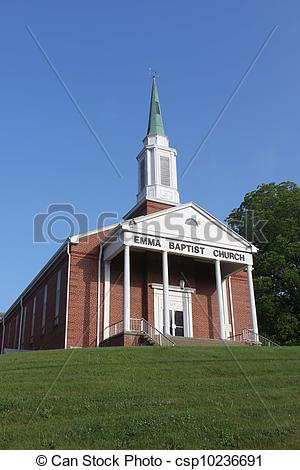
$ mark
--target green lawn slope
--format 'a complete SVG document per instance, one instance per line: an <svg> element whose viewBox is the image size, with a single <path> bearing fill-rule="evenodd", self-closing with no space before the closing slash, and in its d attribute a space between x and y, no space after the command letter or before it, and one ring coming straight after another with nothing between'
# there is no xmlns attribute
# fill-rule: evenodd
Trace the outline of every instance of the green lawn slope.
<svg viewBox="0 0 300 470"><path fill-rule="evenodd" d="M225 347L173 348L146 347L142 348L112 348L37 352L0 356L0 449L232 449L300 449L300 347L273 348L237 347L230 349Z"/></svg>

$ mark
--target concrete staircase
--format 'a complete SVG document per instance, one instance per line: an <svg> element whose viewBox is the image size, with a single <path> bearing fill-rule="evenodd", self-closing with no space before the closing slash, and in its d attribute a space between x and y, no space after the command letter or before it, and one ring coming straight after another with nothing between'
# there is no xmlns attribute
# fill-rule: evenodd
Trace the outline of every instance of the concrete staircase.
<svg viewBox="0 0 300 470"><path fill-rule="evenodd" d="M229 340L211 339L191 338L175 336L168 336L175 344L177 346L225 346L227 345L231 347L234 346L247 346L247 344L233 341Z"/></svg>
<svg viewBox="0 0 300 470"><path fill-rule="evenodd" d="M141 332L140 335L141 341L144 346L154 346L156 344L154 340L146 333L145 332Z"/></svg>

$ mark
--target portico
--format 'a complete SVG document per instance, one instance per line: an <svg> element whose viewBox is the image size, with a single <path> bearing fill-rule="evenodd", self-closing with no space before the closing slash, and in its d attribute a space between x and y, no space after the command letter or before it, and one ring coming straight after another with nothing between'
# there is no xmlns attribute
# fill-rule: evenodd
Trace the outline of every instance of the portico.
<svg viewBox="0 0 300 470"><path fill-rule="evenodd" d="M103 253L105 288L104 301L104 340L110 336L110 293L112 289L110 283L110 264L116 256L123 257L123 293L121 326L122 332L128 333L132 331L130 319L143 318L143 312L131 309L131 273L136 268L131 262L132 255L138 253L156 257L159 262L160 282L148 282L147 288L151 288L151 299L153 311L152 326L165 335L195 337L193 325L195 321L194 312L197 308L197 289L190 284L189 276L182 270L177 285L170 281L170 259L184 259L188 266L197 271L198 267L203 271L210 271L211 290L215 291L217 315L217 321L212 322L215 332L213 336L223 340L235 335L235 323L232 295L231 277L237 273L247 274L248 297L251 328L254 333L258 334L252 272L254 247L193 203L187 203L153 214L127 220L120 224L103 245ZM189 219L195 222L197 226L186 223ZM173 228L171 220L177 222L177 228ZM204 233L212 234L204 239ZM182 225L178 224L178 220L182 220Z"/></svg>

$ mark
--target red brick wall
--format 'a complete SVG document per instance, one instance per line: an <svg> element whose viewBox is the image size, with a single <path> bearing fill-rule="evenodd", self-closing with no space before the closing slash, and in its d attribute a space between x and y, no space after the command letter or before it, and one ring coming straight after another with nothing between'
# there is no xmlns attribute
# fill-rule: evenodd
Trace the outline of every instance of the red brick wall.
<svg viewBox="0 0 300 470"><path fill-rule="evenodd" d="M153 213L164 210L175 206L173 205L167 204L149 200L145 200L139 205L127 214L125 216L125 220L128 219L145 215Z"/></svg>
<svg viewBox="0 0 300 470"><path fill-rule="evenodd" d="M24 341L21 345L21 349L55 349L64 347L65 323L66 299L67 275L67 256L64 251L59 257L26 293L23 297L23 313L22 330L24 327ZM5 319L5 336L4 347L16 349L18 346L21 318L21 302L18 303ZM58 324L54 323L56 294L56 283L57 273L60 269L62 273L61 278L60 309L60 314ZM45 330L43 335L41 326L44 295L44 288L47 283L48 287ZM34 333L31 339L32 314L33 300L36 295L36 309L34 325ZM25 323L24 321L25 306L27 308Z"/></svg>
<svg viewBox="0 0 300 470"><path fill-rule="evenodd" d="M251 320L250 311L249 295L247 273L242 271L237 273L231 277L231 281L233 302L233 307L235 327L235 335L240 334L244 328L252 329L252 324Z"/></svg>
<svg viewBox="0 0 300 470"><path fill-rule="evenodd" d="M98 271L99 245L101 241L110 231L104 231L81 238L80 243L72 245L71 252L70 286L69 295L69 307L67 343L67 347L95 347L97 334L97 306L98 284ZM100 311L103 312L103 268L101 274L101 297ZM102 331L103 315L100 315L100 331Z"/></svg>

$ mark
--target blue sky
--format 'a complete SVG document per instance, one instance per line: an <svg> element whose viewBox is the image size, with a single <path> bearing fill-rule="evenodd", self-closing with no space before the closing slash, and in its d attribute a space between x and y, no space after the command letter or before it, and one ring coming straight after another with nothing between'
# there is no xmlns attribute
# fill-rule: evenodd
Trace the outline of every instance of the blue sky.
<svg viewBox="0 0 300 470"><path fill-rule="evenodd" d="M151 65L159 74L158 84L165 129L172 144L178 150L178 171L180 175L273 28L279 25L187 173L179 182L182 203L193 200L222 220L242 201L244 194L263 182L291 180L299 183L300 69L299 51L300 35L299 22L300 6L298 1L255 0L247 1L178 0L90 1L4 1L0 5L0 48L1 64L0 109L1 203L0 312L8 307L59 246L55 243L33 244L33 220L36 213L46 213L49 203L72 203L77 211L88 215L90 228L95 227L98 214L102 211L117 211L121 216L134 205L137 188L137 167L135 158L141 147L146 130L151 83L148 69ZM29 26L114 161L123 177L118 176L29 33L25 25ZM58 223L55 229L60 235L66 228Z"/></svg>

